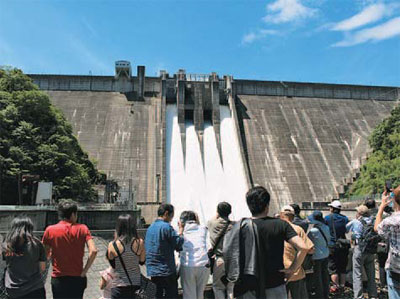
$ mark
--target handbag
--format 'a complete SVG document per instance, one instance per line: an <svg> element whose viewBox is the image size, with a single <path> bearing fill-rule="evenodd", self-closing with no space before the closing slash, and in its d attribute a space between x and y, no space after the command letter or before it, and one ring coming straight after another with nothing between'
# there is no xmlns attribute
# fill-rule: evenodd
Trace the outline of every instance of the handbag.
<svg viewBox="0 0 400 299"><path fill-rule="evenodd" d="M387 255L389 251L389 247L387 242L385 241L380 241L382 242L378 242L377 247L377 254L380 255Z"/></svg>
<svg viewBox="0 0 400 299"><path fill-rule="evenodd" d="M213 247L209 249L207 253L209 261L209 263L205 266L208 268L210 268L210 272L211 276L213 274L213 270L215 263L216 258L215 257L215 252L227 230L230 224L230 222L229 220L226 226L225 226L223 230L218 237Z"/></svg>
<svg viewBox="0 0 400 299"><path fill-rule="evenodd" d="M314 261L312 258L313 254L307 254L304 259L303 264L302 262L302 267L305 272L305 274L309 274L314 273ZM308 228L306 233L307 237L312 227L314 227L313 224L309 224L308 227Z"/></svg>
<svg viewBox="0 0 400 299"><path fill-rule="evenodd" d="M146 299L155 298L156 292L156 285L149 279L143 275L141 275L141 282L140 289L135 292L136 298L142 299Z"/></svg>

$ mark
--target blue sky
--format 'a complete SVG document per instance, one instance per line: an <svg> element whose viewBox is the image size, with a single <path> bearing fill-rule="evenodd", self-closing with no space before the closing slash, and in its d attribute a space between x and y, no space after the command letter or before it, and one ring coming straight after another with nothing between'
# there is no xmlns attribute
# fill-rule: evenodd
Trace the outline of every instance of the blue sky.
<svg viewBox="0 0 400 299"><path fill-rule="evenodd" d="M131 60L136 74L136 65L146 65L146 75L155 75L164 68L171 74L182 68L191 73L209 73L215 70L219 75L230 74L235 78L248 79L400 86L400 5L398 1L344 0L220 0L207 1L189 0L106 1L39 0L0 0L0 65L13 65L29 73L87 74L110 75L114 74L114 61L120 59Z"/></svg>

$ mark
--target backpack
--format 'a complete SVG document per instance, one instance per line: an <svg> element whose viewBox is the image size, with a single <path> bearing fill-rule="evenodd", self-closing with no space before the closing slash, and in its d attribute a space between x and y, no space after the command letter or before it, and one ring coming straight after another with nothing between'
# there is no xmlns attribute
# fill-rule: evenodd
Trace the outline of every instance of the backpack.
<svg viewBox="0 0 400 299"><path fill-rule="evenodd" d="M363 218L359 221L361 222L363 226L363 230L361 236L359 240L359 245L362 253L368 253L373 254L377 253L378 243L382 241L382 238L375 232L374 227L374 220L369 223L367 223Z"/></svg>

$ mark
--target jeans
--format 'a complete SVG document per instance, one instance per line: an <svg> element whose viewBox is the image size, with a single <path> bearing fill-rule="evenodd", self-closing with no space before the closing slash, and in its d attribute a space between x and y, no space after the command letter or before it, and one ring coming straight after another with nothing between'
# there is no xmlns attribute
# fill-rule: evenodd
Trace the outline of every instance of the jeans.
<svg viewBox="0 0 400 299"><path fill-rule="evenodd" d="M156 293L155 297L158 299L159 298L178 298L178 287L176 274L174 274L167 276L163 276L151 277L151 281L156 285Z"/></svg>
<svg viewBox="0 0 400 299"><path fill-rule="evenodd" d="M286 287L287 289L287 293L289 294L290 292L290 298L293 299L308 299L308 295L306 287L306 280L305 278L303 279L289 282Z"/></svg>
<svg viewBox="0 0 400 299"><path fill-rule="evenodd" d="M285 284L283 284L279 286L278 287L265 289L265 295L266 299L287 299L287 293ZM238 299L255 299L256 297L256 295L254 291L250 292L247 292L244 294L240 296L238 296Z"/></svg>
<svg viewBox="0 0 400 299"><path fill-rule="evenodd" d="M354 298L363 298L363 292L362 271L363 267L364 267L368 280L368 298L374 297L378 297L377 293L377 289L375 279L375 255L368 253L362 253L359 245L355 245L353 253L353 284Z"/></svg>
<svg viewBox="0 0 400 299"><path fill-rule="evenodd" d="M85 290L87 286L87 278L78 276L64 276L60 277L52 277L51 282L53 298L56 299L68 298L69 299L82 299Z"/></svg>
<svg viewBox="0 0 400 299"><path fill-rule="evenodd" d="M222 257L217 257L215 261L215 262L213 270L213 290L215 299L223 299L227 298L227 292L225 284L221 281L221 277L225 275L224 261Z"/></svg>
<svg viewBox="0 0 400 299"><path fill-rule="evenodd" d="M388 291L389 299L400 299L400 282L399 278L400 274L396 274L397 278L389 271L387 269L387 279Z"/></svg>
<svg viewBox="0 0 400 299"><path fill-rule="evenodd" d="M181 283L183 291L183 299L193 299L191 298L204 299L204 290L209 278L210 274L210 270L204 266L200 267L191 267L181 266L180 271L180 275Z"/></svg>
<svg viewBox="0 0 400 299"><path fill-rule="evenodd" d="M330 281L328 267L328 258L324 258L326 259L314 260L314 267L313 280L315 288L315 297L313 298L320 299L328 299L329 295L329 283Z"/></svg>

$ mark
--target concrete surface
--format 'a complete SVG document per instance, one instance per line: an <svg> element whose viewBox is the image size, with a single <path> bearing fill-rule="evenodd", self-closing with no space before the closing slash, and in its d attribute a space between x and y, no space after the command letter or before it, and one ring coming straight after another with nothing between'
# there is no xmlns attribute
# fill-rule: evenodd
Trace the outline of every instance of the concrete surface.
<svg viewBox="0 0 400 299"><path fill-rule="evenodd" d="M248 160L251 178L254 184L264 185L271 191L273 211L286 204L294 202L313 201L323 201L327 196L332 195L336 192L335 188L352 169L359 167L360 159L368 150L368 136L380 121L389 115L395 104L393 101L347 100L312 98L294 98L267 96L247 96L239 95L236 100L239 120L243 126L241 133L245 155Z"/></svg>
<svg viewBox="0 0 400 299"><path fill-rule="evenodd" d="M135 189L134 196L137 201L147 203L142 206L142 214L149 223L155 216L157 206L153 204L162 198L162 189L157 193L157 185L162 186L162 182L157 183L157 180L162 180L163 176L156 177L161 173L162 161L161 136L161 98L147 98L143 101L129 102L124 94L112 92L64 91L47 91L53 104L61 110L72 125L74 133L85 151L89 153L90 158L97 161L99 170L105 172L109 179L115 179L127 190L131 178Z"/></svg>

